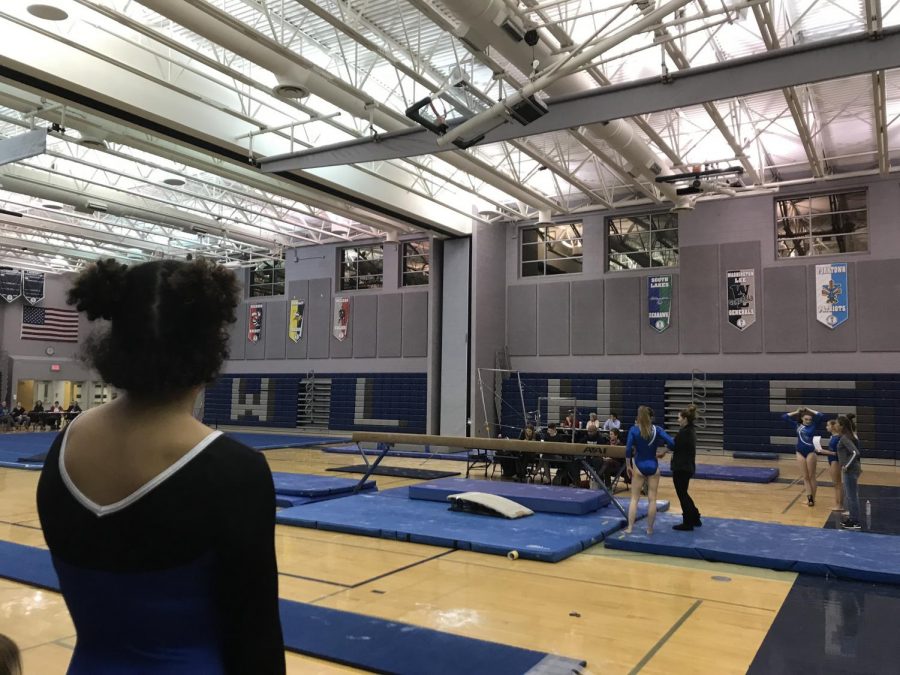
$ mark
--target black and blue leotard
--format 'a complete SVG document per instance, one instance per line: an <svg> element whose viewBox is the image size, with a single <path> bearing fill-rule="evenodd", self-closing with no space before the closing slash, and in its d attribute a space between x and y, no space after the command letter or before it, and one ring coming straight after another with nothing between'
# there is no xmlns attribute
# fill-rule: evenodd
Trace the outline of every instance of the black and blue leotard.
<svg viewBox="0 0 900 675"><path fill-rule="evenodd" d="M829 449L836 454L831 455L827 455L827 459L829 464L831 464L838 461L837 450L838 445L840 440L840 435L831 435L829 442Z"/></svg>
<svg viewBox="0 0 900 675"><path fill-rule="evenodd" d="M796 451L801 454L804 458L810 454L815 452L815 447L813 443L813 438L815 434L815 427L824 419L825 415L817 412L812 414L813 418L812 422L805 426L786 413L782 417L782 419L794 425L797 437L796 446Z"/></svg>
<svg viewBox="0 0 900 675"><path fill-rule="evenodd" d="M177 675L284 674L285 659L278 607L278 581L274 545L275 488L264 456L215 431L168 469L122 501L101 507L78 490L65 470L65 431L51 445L38 486L37 501L42 527L78 637L67 674L71 675L173 674Z"/></svg>
<svg viewBox="0 0 900 675"><path fill-rule="evenodd" d="M634 424L629 431L626 443L626 459L631 459L633 454L635 467L644 476L654 475L658 469L658 462L656 454L657 448L664 443L669 449L674 449L674 441L663 428L653 425L650 439L644 439L638 426Z"/></svg>

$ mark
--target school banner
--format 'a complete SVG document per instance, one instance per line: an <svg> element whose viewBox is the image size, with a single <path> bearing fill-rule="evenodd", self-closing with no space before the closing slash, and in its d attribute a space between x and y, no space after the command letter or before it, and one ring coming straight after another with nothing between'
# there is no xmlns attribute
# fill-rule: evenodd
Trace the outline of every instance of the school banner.
<svg viewBox="0 0 900 675"><path fill-rule="evenodd" d="M727 313L729 323L742 332L755 323L756 318L755 287L755 269L743 269L726 271L728 302Z"/></svg>
<svg viewBox="0 0 900 675"><path fill-rule="evenodd" d="M44 273L31 272L27 271L23 271L23 298L33 306L44 299L44 286L45 278Z"/></svg>
<svg viewBox="0 0 900 675"><path fill-rule="evenodd" d="M248 341L255 343L261 340L263 329L263 304L254 304L249 306L248 327Z"/></svg>
<svg viewBox="0 0 900 675"><path fill-rule="evenodd" d="M672 275L661 275L659 276L652 276L648 278L648 314L650 326L659 332L665 331L670 326L672 294Z"/></svg>
<svg viewBox="0 0 900 675"><path fill-rule="evenodd" d="M288 336L290 340L296 343L302 338L303 320L303 315L306 301L294 299L290 303L288 325Z"/></svg>
<svg viewBox="0 0 900 675"><path fill-rule="evenodd" d="M849 315L849 303L847 263L816 264L816 317L819 322L833 329L846 321Z"/></svg>
<svg viewBox="0 0 900 675"><path fill-rule="evenodd" d="M350 316L350 299L347 297L336 297L334 301L334 310L333 335L337 340L342 341L346 338L348 331Z"/></svg>
<svg viewBox="0 0 900 675"><path fill-rule="evenodd" d="M22 273L20 270L8 269L0 269L0 296L8 302L12 302L22 295Z"/></svg>

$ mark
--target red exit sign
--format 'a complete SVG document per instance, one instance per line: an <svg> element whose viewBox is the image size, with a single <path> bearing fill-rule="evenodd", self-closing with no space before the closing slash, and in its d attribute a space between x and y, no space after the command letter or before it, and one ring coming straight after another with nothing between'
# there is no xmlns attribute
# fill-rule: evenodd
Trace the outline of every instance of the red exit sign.
<svg viewBox="0 0 900 675"><path fill-rule="evenodd" d="M50 367L50 371L53 372L58 372L62 369L60 364L51 364Z"/></svg>

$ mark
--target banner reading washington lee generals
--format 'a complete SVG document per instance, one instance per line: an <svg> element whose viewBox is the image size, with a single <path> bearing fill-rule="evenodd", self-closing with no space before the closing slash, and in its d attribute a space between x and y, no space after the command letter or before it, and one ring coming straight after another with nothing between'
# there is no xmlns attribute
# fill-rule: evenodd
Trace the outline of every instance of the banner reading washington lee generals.
<svg viewBox="0 0 900 675"><path fill-rule="evenodd" d="M755 323L756 306L755 299L755 269L726 271L728 300L727 314L729 323L741 331L743 331Z"/></svg>

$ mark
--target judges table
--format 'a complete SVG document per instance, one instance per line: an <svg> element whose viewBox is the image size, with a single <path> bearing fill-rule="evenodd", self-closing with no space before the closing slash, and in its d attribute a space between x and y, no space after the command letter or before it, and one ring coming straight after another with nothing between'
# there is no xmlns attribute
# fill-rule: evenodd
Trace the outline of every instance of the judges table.
<svg viewBox="0 0 900 675"><path fill-rule="evenodd" d="M416 446L433 446L465 449L471 451L489 451L525 454L567 456L580 463L582 467L602 489L608 491L590 460L600 458L625 459L625 448L621 446L568 442L528 441L524 440L497 438L474 438L468 437L376 432L353 432L352 441L359 449L359 444L365 442L377 444L379 451L372 463L360 447L360 452L368 467L365 474L356 487L356 491L360 490L373 472L395 444L406 444ZM613 504L625 515L624 509L609 492Z"/></svg>

